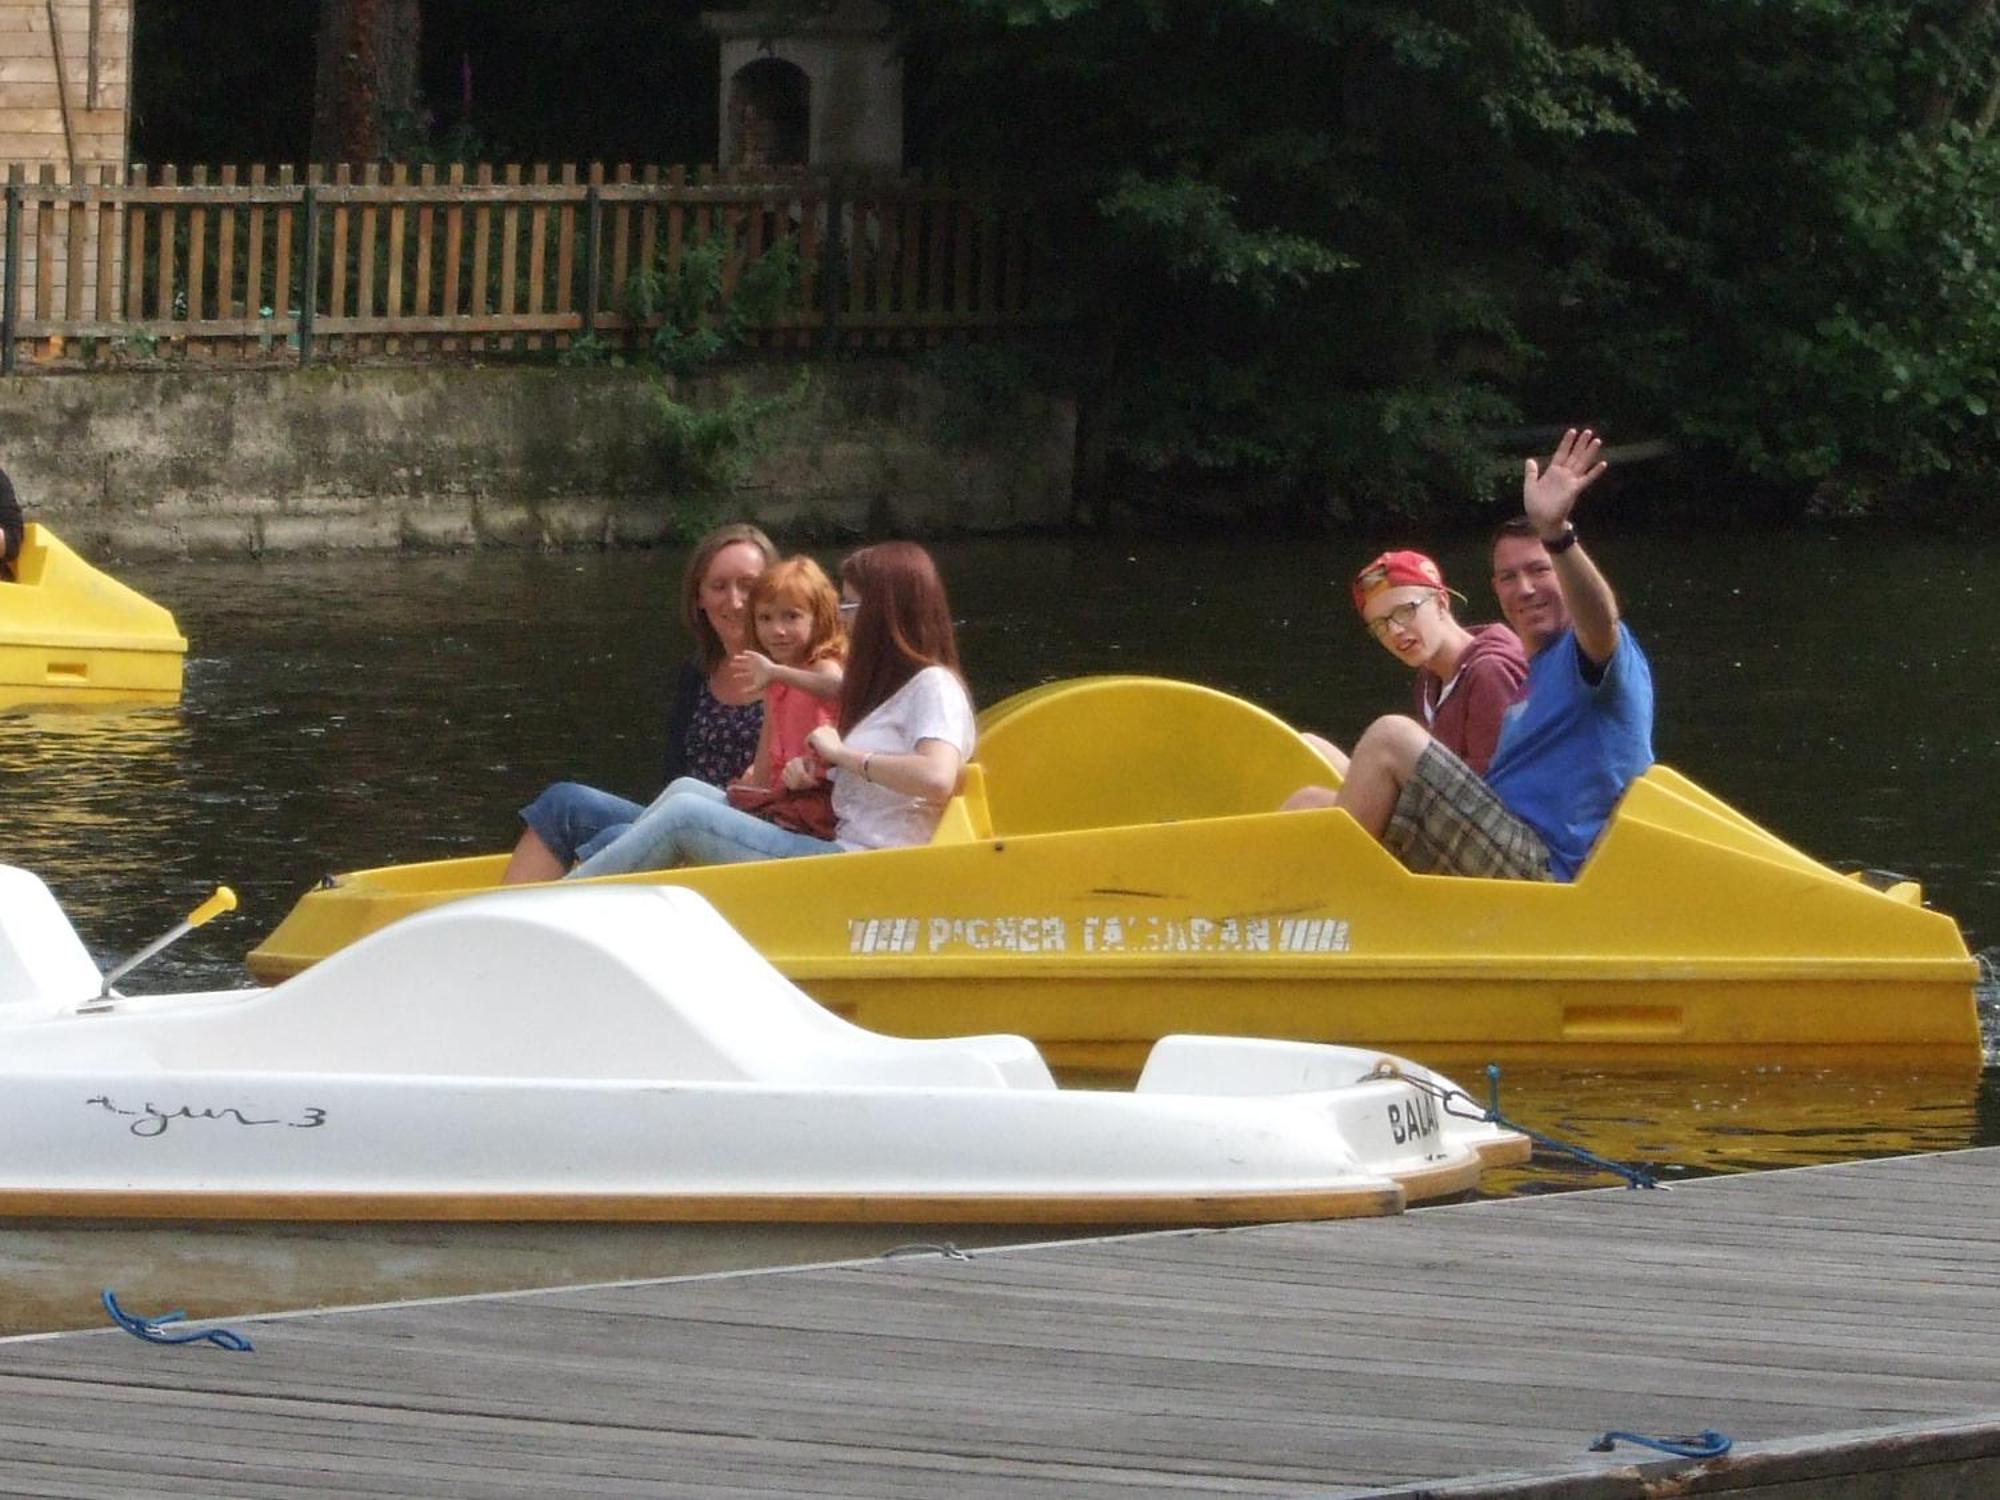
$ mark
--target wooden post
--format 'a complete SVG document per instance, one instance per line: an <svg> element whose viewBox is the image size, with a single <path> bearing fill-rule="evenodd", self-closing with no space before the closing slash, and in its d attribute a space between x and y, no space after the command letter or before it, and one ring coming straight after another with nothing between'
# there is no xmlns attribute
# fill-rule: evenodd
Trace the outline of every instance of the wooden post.
<svg viewBox="0 0 2000 1500"><path fill-rule="evenodd" d="M482 203L475 211L469 311L471 317L476 319L484 316L489 305L487 284L492 213L488 205ZM491 163L482 163L476 170L476 186L490 187L494 178ZM484 348L485 340L475 333L468 338L467 348Z"/></svg>
<svg viewBox="0 0 2000 1500"><path fill-rule="evenodd" d="M335 319L345 317L347 308L347 282L349 205L343 200L334 204L332 215L329 298L329 316ZM333 185L337 187L347 186L351 181L350 164L341 163L334 166ZM338 345L338 349L345 350L350 345Z"/></svg>
<svg viewBox="0 0 2000 1500"><path fill-rule="evenodd" d="M35 196L37 259L34 300L29 315L34 318L47 318L55 313L53 278L56 258L55 249L56 200L52 190L55 182L54 164L43 164L38 171L38 186L51 190Z"/></svg>
<svg viewBox="0 0 2000 1500"><path fill-rule="evenodd" d="M97 288L96 321L109 323L116 319L116 250L120 234L117 204L107 196L99 201L97 213ZM110 164L100 164L97 170L97 187L107 191L115 186L114 169Z"/></svg>
<svg viewBox="0 0 2000 1500"><path fill-rule="evenodd" d="M640 221L640 243L637 270L642 273L650 273L655 270L660 212L660 199L657 193L649 193L643 204ZM650 189L656 188L661 180L658 165L648 165L643 170L642 183Z"/></svg>
<svg viewBox="0 0 2000 1500"><path fill-rule="evenodd" d="M376 313L375 286L378 209L372 193L381 181L379 163L363 163L360 186L371 195L364 199L359 210L359 224L354 315L358 318L370 318ZM351 341L350 348L365 348L370 341L363 335Z"/></svg>
<svg viewBox="0 0 2000 1500"><path fill-rule="evenodd" d="M417 206L417 240L413 312L420 317L431 316L434 204L427 199ZM434 165L426 163L419 168L418 191L427 193L436 187L436 170Z"/></svg>
<svg viewBox="0 0 2000 1500"><path fill-rule="evenodd" d="M130 201L126 207L126 294L125 315L126 321L135 323L144 321L144 247L148 214L145 204ZM143 164L134 164L130 171L130 186L143 189L147 183L147 167Z"/></svg>
<svg viewBox="0 0 2000 1500"><path fill-rule="evenodd" d="M515 200L510 195L501 211L500 287L497 311L504 317L514 315L517 303L516 279L518 266L519 210ZM502 181L509 187L518 187L522 180L522 167L518 163L505 165ZM502 338L502 348L512 341Z"/></svg>
<svg viewBox="0 0 2000 1500"><path fill-rule="evenodd" d="M685 168L676 164L669 168L667 179L669 192L666 202L665 270L670 276L678 273L681 263L684 228L684 203L681 191L685 184Z"/></svg>
<svg viewBox="0 0 2000 1500"><path fill-rule="evenodd" d="M928 178L927 207L930 220L930 235L926 274L929 280L928 321L931 329L929 342L938 342L945 319L947 297L948 195L940 189L945 185L935 173Z"/></svg>
<svg viewBox="0 0 2000 1500"><path fill-rule="evenodd" d="M830 354L838 347L841 303L846 291L845 210L844 196L838 179L829 178L825 198L826 227L821 247L819 286L821 318L821 352Z"/></svg>
<svg viewBox="0 0 2000 1500"><path fill-rule="evenodd" d="M629 263L630 204L621 197L612 213L611 295L606 301L614 306L626 283ZM630 163L621 163L614 169L613 180L620 185L632 182L632 169Z"/></svg>
<svg viewBox="0 0 2000 1500"><path fill-rule="evenodd" d="M447 316L455 316L459 314L464 211L462 203L454 197L446 211L441 312ZM465 172L464 163L452 163L447 172L448 186L455 189L464 186ZM453 350L458 344L447 338L442 347Z"/></svg>
<svg viewBox="0 0 2000 1500"><path fill-rule="evenodd" d="M217 216L217 239L215 263L216 288L215 317L228 320L235 316L235 230L238 211L233 192L226 192ZM224 189L235 189L238 170L233 164L221 167L221 184ZM239 338L227 343L219 341L210 347L218 352L233 349L241 351L243 341Z"/></svg>
<svg viewBox="0 0 2000 1500"><path fill-rule="evenodd" d="M408 166L398 162L391 167L389 184L392 194L388 210L387 262L384 312L390 320L400 319L403 314L403 266L405 247L406 216L405 197L408 181ZM393 334L385 339L383 346L385 353L395 353L399 346Z"/></svg>
<svg viewBox="0 0 2000 1500"><path fill-rule="evenodd" d="M276 215L273 274L273 296L271 304L275 320L282 323L291 313L291 284L290 275L293 239L293 211L288 201L278 208ZM294 167L282 164L278 172L278 186L290 187L294 180Z"/></svg>
<svg viewBox="0 0 2000 1500"><path fill-rule="evenodd" d="M208 214L202 199L190 201L188 212L188 249L185 317L189 323L198 323L203 317L206 262L206 235ZM190 184L198 190L207 186L207 167L198 165L190 169ZM195 346L191 341L184 347L191 355Z"/></svg>
<svg viewBox="0 0 2000 1500"><path fill-rule="evenodd" d="M545 304L547 248L549 215L546 203L538 198L529 214L529 233L528 282L525 312L531 316L541 315ZM534 166L531 176L532 185L539 187L548 185L550 176L547 163L539 163ZM541 334L531 333L525 343L530 350L539 350L543 345Z"/></svg>
<svg viewBox="0 0 2000 1500"><path fill-rule="evenodd" d="M247 318L262 318L264 308L269 305L264 298L264 250L266 211L262 204L252 203L246 213L246 264L244 294L244 313ZM267 181L267 168L262 164L251 164L249 171L249 184L253 194L263 189ZM260 348L266 345L266 335L260 335Z"/></svg>
<svg viewBox="0 0 2000 1500"><path fill-rule="evenodd" d="M71 201L67 211L67 257L65 299L65 317L72 322L83 322L86 317L84 294L86 256L91 223L94 217L83 200L79 198ZM70 178L72 186L83 186L83 169L71 167Z"/></svg>
<svg viewBox="0 0 2000 1500"><path fill-rule="evenodd" d="M557 260L555 283L555 312L569 314L575 307L575 230L577 214L575 203L565 198L558 211ZM602 179L602 165L594 162L589 169L589 181L584 200L587 218ZM574 187L577 181L577 170L574 163L565 163L561 170L561 182L566 187ZM553 341L558 348L567 348L571 342L568 333L559 333Z"/></svg>
<svg viewBox="0 0 2000 1500"><path fill-rule="evenodd" d="M4 290L0 290L0 374L12 375L16 372L17 358L15 329L18 317L22 198L20 181L23 169L18 163L10 166L5 192Z"/></svg>
<svg viewBox="0 0 2000 1500"><path fill-rule="evenodd" d="M302 366L312 361L319 272L319 229L316 184L319 168L310 166L302 198L303 242L302 284L298 312L299 361Z"/></svg>
<svg viewBox="0 0 2000 1500"><path fill-rule="evenodd" d="M174 317L175 264L177 249L179 211L171 201L162 204L156 217L157 241L155 264L155 301L153 315L157 321L166 322ZM178 182L177 168L169 163L161 168L159 186L175 187Z"/></svg>
<svg viewBox="0 0 2000 1500"><path fill-rule="evenodd" d="M603 213L600 192L602 164L593 164L586 194L584 275L583 293L580 311L582 336L587 339L594 337L599 291Z"/></svg>
<svg viewBox="0 0 2000 1500"><path fill-rule="evenodd" d="M793 342L798 349L811 350L818 336L812 325L817 307L820 276L820 218L823 202L808 182L801 185L799 234L800 282L795 299L799 324Z"/></svg>

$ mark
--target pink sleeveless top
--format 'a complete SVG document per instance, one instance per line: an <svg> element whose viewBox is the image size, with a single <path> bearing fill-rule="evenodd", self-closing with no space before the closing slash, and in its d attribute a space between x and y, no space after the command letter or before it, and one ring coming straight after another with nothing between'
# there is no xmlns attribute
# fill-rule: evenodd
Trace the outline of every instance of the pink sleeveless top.
<svg viewBox="0 0 2000 1500"><path fill-rule="evenodd" d="M767 684L764 695L764 716L769 729L769 787L774 790L783 789L782 770L789 761L807 753L806 738L819 725L837 723L839 706L838 699L824 700L802 690L774 680Z"/></svg>

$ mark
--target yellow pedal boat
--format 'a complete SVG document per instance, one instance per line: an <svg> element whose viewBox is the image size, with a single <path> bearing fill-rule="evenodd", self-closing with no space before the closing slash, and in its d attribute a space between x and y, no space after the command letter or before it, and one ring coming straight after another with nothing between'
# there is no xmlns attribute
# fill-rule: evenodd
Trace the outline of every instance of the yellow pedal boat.
<svg viewBox="0 0 2000 1500"><path fill-rule="evenodd" d="M1332 777L1292 727L1247 702L1199 686L1157 679L1105 677L1057 683L1009 698L983 714L978 758L929 846L608 878L698 889L780 970L837 1012L872 1030L920 1038L991 1029L1029 1035L1059 1068L1134 1070L1156 1038L1187 1031L1332 1041L1404 1052L1436 1065L1514 1060L1656 1063L1818 1061L1976 1071L1981 1055L1973 992L1977 969L1953 920L1925 908L1913 882L1878 890L1796 851L1666 766L1656 766L1630 788L1578 879L1566 885L1410 874L1342 811L1270 812L1296 786ZM259 979L279 980L404 914L493 888L505 861L500 855L351 872L308 894L247 959Z"/></svg>
<svg viewBox="0 0 2000 1500"><path fill-rule="evenodd" d="M27 524L12 581L0 580L0 704L170 701L180 694L186 644L170 611L89 565L43 525Z"/></svg>

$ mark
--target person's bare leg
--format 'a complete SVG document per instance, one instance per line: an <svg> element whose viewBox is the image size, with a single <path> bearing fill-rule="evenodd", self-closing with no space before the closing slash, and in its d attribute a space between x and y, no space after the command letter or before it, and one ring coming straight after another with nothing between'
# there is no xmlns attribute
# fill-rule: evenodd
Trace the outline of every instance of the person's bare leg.
<svg viewBox="0 0 2000 1500"><path fill-rule="evenodd" d="M1432 739L1427 731L1413 720L1398 715L1377 719L1358 740L1347 775L1333 805L1343 808L1379 842L1386 828L1403 788L1412 777L1416 762Z"/></svg>
<svg viewBox="0 0 2000 1500"><path fill-rule="evenodd" d="M1338 746L1318 735L1308 731L1301 731L1301 738L1343 778L1347 775L1351 757Z"/></svg>
<svg viewBox="0 0 2000 1500"><path fill-rule="evenodd" d="M533 829L526 829L512 852L500 878L501 884L553 881L561 878L565 872L564 866Z"/></svg>

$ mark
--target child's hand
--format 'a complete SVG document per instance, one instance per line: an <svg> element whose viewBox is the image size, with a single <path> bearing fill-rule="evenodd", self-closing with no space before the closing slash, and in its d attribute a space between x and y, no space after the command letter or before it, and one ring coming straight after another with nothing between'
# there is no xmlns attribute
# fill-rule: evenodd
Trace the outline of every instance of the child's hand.
<svg viewBox="0 0 2000 1500"><path fill-rule="evenodd" d="M803 755L790 760L782 769L781 778L786 788L795 791L803 791L817 784L823 777L823 766L815 755Z"/></svg>
<svg viewBox="0 0 2000 1500"><path fill-rule="evenodd" d="M805 742L807 749L829 765L837 764L837 756L844 746L840 735L835 726L824 724L814 728L808 735Z"/></svg>
<svg viewBox="0 0 2000 1500"><path fill-rule="evenodd" d="M729 667L733 678L746 691L762 692L772 679L774 664L770 659L758 651L747 649L738 653L730 659Z"/></svg>

